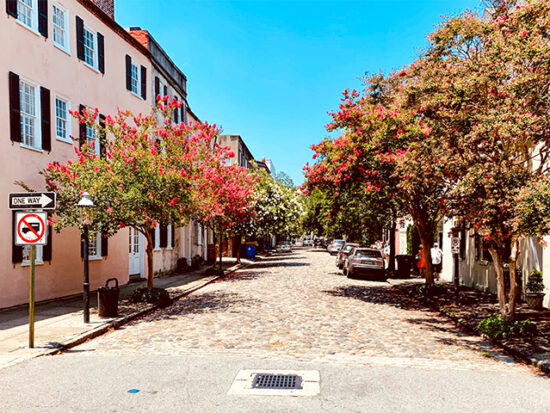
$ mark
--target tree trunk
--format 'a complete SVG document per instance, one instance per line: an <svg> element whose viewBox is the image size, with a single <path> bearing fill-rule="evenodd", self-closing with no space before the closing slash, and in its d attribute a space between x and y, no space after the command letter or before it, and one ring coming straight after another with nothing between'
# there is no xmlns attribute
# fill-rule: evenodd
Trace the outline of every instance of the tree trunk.
<svg viewBox="0 0 550 413"><path fill-rule="evenodd" d="M389 239L390 246L390 250L388 266L388 271L392 272L395 271L395 240L395 236L396 224L395 217L392 217L392 222L390 232L390 241Z"/></svg>
<svg viewBox="0 0 550 413"><path fill-rule="evenodd" d="M219 270L218 270L221 276L223 273L223 267L222 263L223 251L223 233L220 224L219 229Z"/></svg>
<svg viewBox="0 0 550 413"><path fill-rule="evenodd" d="M499 308L500 312L503 317L507 317L508 315L506 305L507 301L506 296L506 292L504 276L503 257L499 250L493 247L489 247L488 249L493 259L493 263L496 275L497 281L497 292L499 304Z"/></svg>
<svg viewBox="0 0 550 413"><path fill-rule="evenodd" d="M433 239L432 234L424 234L420 234L424 255L425 265L425 269L426 285L432 285L434 282L432 263L431 250Z"/></svg>
<svg viewBox="0 0 550 413"><path fill-rule="evenodd" d="M519 242L517 237L513 237L511 241L511 252L509 261L510 275L510 286L508 308L508 316L511 320L515 318L517 286L516 275L516 268L517 260L519 253Z"/></svg>
<svg viewBox="0 0 550 413"><path fill-rule="evenodd" d="M154 246L153 245L153 239L154 229L150 230L143 231L147 241L146 251L147 257L147 289L154 289L154 281L153 250Z"/></svg>
<svg viewBox="0 0 550 413"><path fill-rule="evenodd" d="M239 264L241 264L241 244L242 240L240 235L237 235L237 245L236 258L236 262Z"/></svg>

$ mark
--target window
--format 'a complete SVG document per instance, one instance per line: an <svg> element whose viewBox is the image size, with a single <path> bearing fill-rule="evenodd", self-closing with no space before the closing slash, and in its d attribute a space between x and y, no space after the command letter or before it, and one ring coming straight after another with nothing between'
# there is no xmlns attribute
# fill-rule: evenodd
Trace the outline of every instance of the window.
<svg viewBox="0 0 550 413"><path fill-rule="evenodd" d="M154 250L160 250L160 227L158 224L154 229Z"/></svg>
<svg viewBox="0 0 550 413"><path fill-rule="evenodd" d="M94 233L90 233L89 235L88 250L88 258L91 259L101 259L101 250L102 252L101 245L102 239L101 234L100 232L96 232Z"/></svg>
<svg viewBox="0 0 550 413"><path fill-rule="evenodd" d="M86 124L86 146L88 151L98 154L100 153L100 143L98 133L96 129L92 126Z"/></svg>
<svg viewBox="0 0 550 413"><path fill-rule="evenodd" d="M131 91L137 95L138 95L139 91L140 79L140 75L139 71L138 66L131 63L131 69L130 73L131 83Z"/></svg>
<svg viewBox="0 0 550 413"><path fill-rule="evenodd" d="M67 52L69 52L68 31L68 11L56 4L52 4L53 39L54 45L58 46L58 47Z"/></svg>
<svg viewBox="0 0 550 413"><path fill-rule="evenodd" d="M39 100L37 96L38 90L37 86L27 82L20 80L20 86L19 90L20 94L20 120L22 144L31 148L37 149L41 149L41 140L38 115L39 111L37 104Z"/></svg>
<svg viewBox="0 0 550 413"><path fill-rule="evenodd" d="M56 96L55 101L55 113L56 131L56 135L57 139L68 142L72 143L70 136L70 117L68 111L70 108L70 103L66 100Z"/></svg>
<svg viewBox="0 0 550 413"><path fill-rule="evenodd" d="M30 265L30 245L24 245L22 248L22 260L21 264L24 265ZM35 264L43 264L43 246L41 245L37 245L35 249Z"/></svg>
<svg viewBox="0 0 550 413"><path fill-rule="evenodd" d="M85 27L83 29L84 60L84 62L90 66L95 69L96 67L96 60L95 33L92 32Z"/></svg>
<svg viewBox="0 0 550 413"><path fill-rule="evenodd" d="M198 245L202 245L202 232L203 230L201 225L199 224L197 224L197 243Z"/></svg>
<svg viewBox="0 0 550 413"><path fill-rule="evenodd" d="M37 26L37 8L35 4L34 4L36 0L17 0L17 19L23 24L32 30L36 30Z"/></svg>
<svg viewBox="0 0 550 413"><path fill-rule="evenodd" d="M146 67L140 65L134 61L131 56L127 55L125 56L126 74L126 89L131 92L135 95L145 100L147 93L146 91L147 87L146 83L147 75L147 71Z"/></svg>

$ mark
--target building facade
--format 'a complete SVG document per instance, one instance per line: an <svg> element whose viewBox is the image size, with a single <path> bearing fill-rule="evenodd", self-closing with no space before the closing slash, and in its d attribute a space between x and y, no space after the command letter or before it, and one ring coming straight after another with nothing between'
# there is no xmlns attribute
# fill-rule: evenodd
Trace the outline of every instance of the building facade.
<svg viewBox="0 0 550 413"><path fill-rule="evenodd" d="M98 110L101 117L116 114L119 109L148 114L159 93L175 97L182 102L182 107L174 116L174 122L199 121L187 104L186 78L149 33L136 29L125 30L114 21L114 0L8 0L3 3L6 12L0 15L0 38L5 39L4 55L11 58L0 60L0 72L4 80L0 85L0 130L5 131L1 149L3 178L0 182L0 196L7 201L9 193L24 191L16 182L21 182L36 191L44 191L45 183L39 172L55 161L62 163L76 158L74 149L84 142L100 151L100 140L94 131L70 117L69 110ZM48 246L37 247L36 272L36 301L76 294L82 291L82 260L81 237L78 228L68 228L58 233L50 233ZM114 276L123 284L128 283L130 275L145 276L144 239L132 229L125 228L108 239L101 234L91 234L90 249L90 289L94 290ZM13 234L10 230L4 237L0 267L0 309L28 302L29 248L13 246ZM178 258L206 254L205 231L194 222L184 228L159 228L155 238L155 272L175 269ZM6 208L0 214L0 223L5 228L13 229L13 213Z"/></svg>

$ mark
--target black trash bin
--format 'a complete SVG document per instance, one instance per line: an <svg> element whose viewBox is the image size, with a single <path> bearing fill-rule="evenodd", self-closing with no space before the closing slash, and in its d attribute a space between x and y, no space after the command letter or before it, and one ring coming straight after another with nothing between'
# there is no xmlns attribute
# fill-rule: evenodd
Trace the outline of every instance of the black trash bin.
<svg viewBox="0 0 550 413"><path fill-rule="evenodd" d="M400 278L408 278L410 277L410 273L414 259L414 257L407 255L396 255L397 265L397 276Z"/></svg>
<svg viewBox="0 0 550 413"><path fill-rule="evenodd" d="M118 314L118 308L119 290L118 281L115 277L107 280L104 287L98 288L98 315L101 317L116 317ZM109 282L114 281L115 285L114 287L109 287Z"/></svg>

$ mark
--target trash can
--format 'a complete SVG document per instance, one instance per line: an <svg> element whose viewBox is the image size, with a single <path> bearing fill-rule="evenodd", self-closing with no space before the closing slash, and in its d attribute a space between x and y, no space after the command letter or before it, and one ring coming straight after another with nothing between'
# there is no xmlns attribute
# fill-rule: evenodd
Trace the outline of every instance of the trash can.
<svg viewBox="0 0 550 413"><path fill-rule="evenodd" d="M400 278L409 278L410 276L410 272L412 267L413 259L414 257L407 255L396 255L397 267L397 276Z"/></svg>
<svg viewBox="0 0 550 413"><path fill-rule="evenodd" d="M107 280L104 287L98 288L98 315L101 317L116 317L118 314L118 308L119 290L118 281L115 277ZM109 287L109 282L114 281L115 285L114 287Z"/></svg>
<svg viewBox="0 0 550 413"><path fill-rule="evenodd" d="M252 244L247 244L245 249L246 251L247 256L251 259L254 259L256 254L256 245Z"/></svg>

